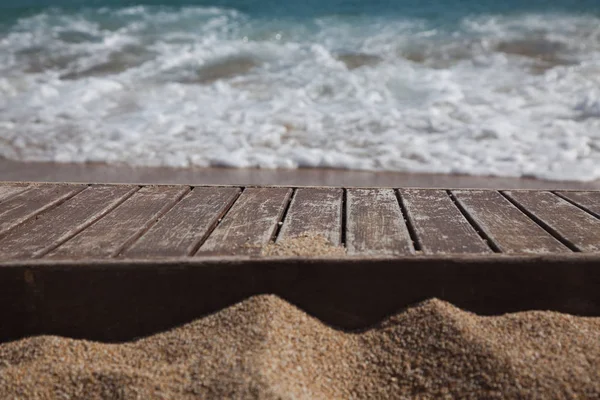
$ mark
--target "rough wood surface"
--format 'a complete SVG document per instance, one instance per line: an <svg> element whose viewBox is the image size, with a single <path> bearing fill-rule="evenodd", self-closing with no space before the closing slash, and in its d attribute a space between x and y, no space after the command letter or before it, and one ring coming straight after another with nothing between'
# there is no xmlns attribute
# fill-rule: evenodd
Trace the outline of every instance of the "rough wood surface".
<svg viewBox="0 0 600 400"><path fill-rule="evenodd" d="M346 243L348 254L353 255L363 255L390 256L414 253L414 248L395 193L393 189L347 189L347 208Z"/></svg>
<svg viewBox="0 0 600 400"><path fill-rule="evenodd" d="M481 191L477 190L467 191L458 190L453 192L457 200L472 217L479 226L497 247L501 251L507 253L557 253L570 252L570 250L524 214L497 191Z"/></svg>
<svg viewBox="0 0 600 400"><path fill-rule="evenodd" d="M341 240L343 190L336 188L302 188L297 190L292 200L286 217L277 239L277 242L299 237L305 234L320 236L324 238L333 246L340 246Z"/></svg>
<svg viewBox="0 0 600 400"><path fill-rule="evenodd" d="M201 243L212 230L218 221L236 199L240 192L240 188L210 187L198 187L191 192L174 207L130 248L124 252L123 257L156 257L185 256L195 252L197 245Z"/></svg>
<svg viewBox="0 0 600 400"><path fill-rule="evenodd" d="M11 183L0 183L0 262L48 257L53 262L118 257L123 260L195 256L308 257L343 258L347 256L368 258L413 256L416 247L419 256L443 256L450 260L462 260L467 253L496 258L493 253L550 255L561 253L568 255L574 251L600 254L600 191L575 192L468 190L402 189L337 188L311 187L294 189L283 187L205 187L169 186L44 184Z"/></svg>
<svg viewBox="0 0 600 400"><path fill-rule="evenodd" d="M561 195L567 198L577 204L584 209L598 218L600 218L600 191L592 192L587 191L583 192L557 192Z"/></svg>
<svg viewBox="0 0 600 400"><path fill-rule="evenodd" d="M445 190L406 189L399 191L407 212L407 216L415 231L423 253L428 254L457 254L490 253L491 249L481 238L456 206Z"/></svg>
<svg viewBox="0 0 600 400"><path fill-rule="evenodd" d="M0 203L0 237L9 230L49 208L74 195L86 187L82 185L41 185L34 187L11 198L4 202Z"/></svg>
<svg viewBox="0 0 600 400"><path fill-rule="evenodd" d="M200 248L197 255L255 255L260 254L262 247L270 241L283 214L292 190L287 188L246 188L236 202L207 240Z"/></svg>
<svg viewBox="0 0 600 400"><path fill-rule="evenodd" d="M119 254L127 244L131 243L178 201L190 188L186 186L148 186L141 189L106 216L52 252L46 257L53 258L100 258L113 257Z"/></svg>
<svg viewBox="0 0 600 400"><path fill-rule="evenodd" d="M60 205L39 215L36 219L31 219L8 233L0 242L0 259L30 258L40 256L73 236L110 211L125 198L129 196L137 187L133 188L129 186L94 186L86 189Z"/></svg>
<svg viewBox="0 0 600 400"><path fill-rule="evenodd" d="M580 251L589 252L600 251L600 220L592 215L552 193L543 191L538 192L524 191L509 191L505 194L512 199L536 217L550 229L561 237L574 248Z"/></svg>
<svg viewBox="0 0 600 400"><path fill-rule="evenodd" d="M0 185L0 202L4 201L10 198L15 195L23 192L29 189L29 187L25 185Z"/></svg>

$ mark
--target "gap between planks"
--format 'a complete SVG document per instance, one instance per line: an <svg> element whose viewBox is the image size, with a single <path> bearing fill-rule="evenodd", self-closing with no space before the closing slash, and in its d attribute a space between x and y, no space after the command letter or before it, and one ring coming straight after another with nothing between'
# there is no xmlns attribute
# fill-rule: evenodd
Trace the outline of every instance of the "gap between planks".
<svg viewBox="0 0 600 400"><path fill-rule="evenodd" d="M242 194L245 192L246 186L238 187L240 189L236 197L229 206L213 225L207 232L205 236L199 240L189 253L188 256L192 257L196 256L200 249L209 238L210 238L214 231L218 228L221 223L228 215L231 210L235 205L238 201Z"/></svg>
<svg viewBox="0 0 600 400"><path fill-rule="evenodd" d="M494 253L502 253L501 249L493 239L489 236L475 219L474 217L470 215L460 202L457 200L455 196L451 190L445 190L445 191L452 201L455 206L460 212L469 224L472 226L475 231Z"/></svg>
<svg viewBox="0 0 600 400"><path fill-rule="evenodd" d="M288 199L283 212L274 232L271 239L271 243L276 243L279 237L281 231L285 222L287 216L293 200L295 198L297 191L297 187L291 188L292 192Z"/></svg>
<svg viewBox="0 0 600 400"><path fill-rule="evenodd" d="M340 220L341 224L340 233L340 246L347 250L346 242L347 240L347 222L348 224L347 217L347 189L343 187L342 192L342 196L341 213Z"/></svg>
<svg viewBox="0 0 600 400"><path fill-rule="evenodd" d="M581 252L581 250L573 243L562 235L549 225L539 218L520 203L516 199L512 198L509 194L502 190L498 192L526 216L539 226L541 228L569 249L574 252Z"/></svg>
<svg viewBox="0 0 600 400"><path fill-rule="evenodd" d="M156 217L149 220L146 225L128 239L111 257L117 256L127 250L184 198L192 192L196 186L187 186L187 191L183 191L178 198L172 200L171 204L166 204ZM496 191L538 226L572 251L581 252L578 248L566 238L543 221L503 190ZM117 203L102 214L90 219L76 231L70 233L68 237L63 238L46 248L34 253L33 258L39 258L59 247L67 241L103 218L110 213L128 199L143 186L137 186L128 185L133 189ZM497 253L501 252L494 241L486 234L475 219L464 209L451 190L445 190L446 193L463 216L490 248ZM400 209L414 248L417 252L422 251L421 241L408 212L400 190L396 188L393 190L398 202ZM200 238L189 254L191 256L196 254L203 244L211 235L230 211L246 188L237 186L240 190L235 198L204 236ZM346 247L347 233L347 189L342 187L341 220L341 246ZM286 220L287 215L298 188L294 187L287 187L292 190L272 237L272 241L276 241ZM72 199L93 185L88 185L75 192L39 211L26 220L19 223L16 227L42 213L51 210ZM600 218L598 214L591 211L585 207L555 191L547 191L589 214L596 218ZM11 195L9 199L29 191L32 187L25 187L24 190Z"/></svg>
<svg viewBox="0 0 600 400"><path fill-rule="evenodd" d="M208 229L205 235L198 240L198 241L191 249L186 256L193 257L197 253L204 243L211 235L221 222L227 215L236 203L244 191L246 187L237 187L239 190L233 200L225 210L221 214L217 219Z"/></svg>
<svg viewBox="0 0 600 400"><path fill-rule="evenodd" d="M550 192L564 200L580 209L598 219L600 219L600 214L595 212L587 207L565 196L561 193L559 192L566 192L563 190L559 191L550 191Z"/></svg>
<svg viewBox="0 0 600 400"><path fill-rule="evenodd" d="M404 202L404 200L400 192L400 189L394 189L394 192L397 199L401 214L405 224L415 252L420 254L422 251L422 245L414 225L411 217Z"/></svg>
<svg viewBox="0 0 600 400"><path fill-rule="evenodd" d="M15 189L14 191L7 196L2 198L0 198L0 203L6 202L11 200L15 197L31 190L33 187L28 185L24 186L10 185L0 185L2 187L14 187Z"/></svg>
<svg viewBox="0 0 600 400"><path fill-rule="evenodd" d="M136 241L140 238L158 222L163 216L180 202L185 196L193 191L193 187L187 186L187 188L183 190L172 200L166 203L158 212L155 217L146 222L146 224L137 232L133 234L118 248L108 257L113 258L117 257L124 252L129 248L134 245ZM187 185L181 185L185 187Z"/></svg>
<svg viewBox="0 0 600 400"><path fill-rule="evenodd" d="M36 210L32 214L0 233L0 239L2 239L12 232L14 230L42 214L42 213L50 211L56 208L85 190L90 186L88 185L73 185L73 187L81 186L77 191L77 189L70 193L64 196L57 199L53 200ZM25 195L34 190L34 187L30 187L30 188L12 195L9 200L3 200L3 203L13 199L21 195Z"/></svg>
<svg viewBox="0 0 600 400"><path fill-rule="evenodd" d="M131 190L125 194L122 198L111 207L95 217L88 220L78 228L61 238L60 238L49 246L33 253L32 258L34 259L43 257L59 247L83 231L99 221L104 217L109 214L123 203L133 196L138 191L143 187L139 185L133 185ZM89 184L87 188L78 193L79 194L93 186ZM100 184L95 186L101 186Z"/></svg>

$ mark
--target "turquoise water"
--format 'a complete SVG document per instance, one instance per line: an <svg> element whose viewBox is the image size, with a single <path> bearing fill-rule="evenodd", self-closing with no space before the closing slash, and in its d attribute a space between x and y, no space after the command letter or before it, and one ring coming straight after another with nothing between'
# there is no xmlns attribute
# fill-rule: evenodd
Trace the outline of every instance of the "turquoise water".
<svg viewBox="0 0 600 400"><path fill-rule="evenodd" d="M478 13L511 13L529 11L584 13L600 11L600 3L596 0L531 0L527 1L513 0L496 1L492 0L434 0L425 2L414 0L309 0L284 2L277 0L179 0L175 1L153 0L33 0L4 0L0 6L0 10L11 10L12 14L37 12L50 7L65 9L95 8L106 7L115 8L135 6L139 5L173 7L184 6L211 6L228 8L255 15L270 16L290 15L300 17L311 17L335 14L340 15L400 15L410 17L442 19L459 15Z"/></svg>
<svg viewBox="0 0 600 400"><path fill-rule="evenodd" d="M587 180L600 178L600 0L473 1L469 0L409 1L405 0L312 0L288 2L273 0L120 1L116 0L3 0L0 4L0 157L22 160L121 163L139 165L260 167L269 168L330 167L353 169L530 176L543 178Z"/></svg>
<svg viewBox="0 0 600 400"><path fill-rule="evenodd" d="M6 27L20 18L51 10L62 13L76 13L85 10L109 9L116 10L130 7L141 6L172 10L184 7L215 7L236 10L250 16L261 18L291 18L297 20L307 20L318 17L331 16L369 16L413 18L425 19L439 26L447 26L455 24L465 17L486 14L516 15L527 12L583 14L600 14L600 0L532 0L528 1L514 0L497 1L493 0L433 0L429 1L407 0L308 0L283 2L279 0L179 0L173 1L153 0L5 0L0 5L0 24Z"/></svg>

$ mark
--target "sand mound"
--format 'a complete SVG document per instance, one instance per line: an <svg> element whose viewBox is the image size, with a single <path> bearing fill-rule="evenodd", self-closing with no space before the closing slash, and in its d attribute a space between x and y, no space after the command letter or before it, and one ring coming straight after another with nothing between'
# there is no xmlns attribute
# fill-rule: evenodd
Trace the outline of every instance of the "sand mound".
<svg viewBox="0 0 600 400"><path fill-rule="evenodd" d="M293 256L308 257L312 256L317 257L329 256L334 257L344 256L346 252L345 248L341 246L334 246L328 239L321 235L308 232L296 237L285 239L274 243L270 243L263 247L261 253L264 256Z"/></svg>
<svg viewBox="0 0 600 400"><path fill-rule="evenodd" d="M495 317L480 317L438 300L431 300L410 308L363 332L346 333L329 327L276 296L265 295L254 297L219 312L170 331L125 344L106 344L46 336L25 339L0 345L0 398L121 398L125 399L180 398L411 398L596 398L600 397L600 318L582 318L551 312L528 312Z"/></svg>

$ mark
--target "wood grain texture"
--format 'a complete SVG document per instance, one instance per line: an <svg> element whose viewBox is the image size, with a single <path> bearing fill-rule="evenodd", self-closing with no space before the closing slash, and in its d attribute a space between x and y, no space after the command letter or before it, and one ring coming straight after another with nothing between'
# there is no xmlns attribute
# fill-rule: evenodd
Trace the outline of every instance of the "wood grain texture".
<svg viewBox="0 0 600 400"><path fill-rule="evenodd" d="M72 237L108 212L139 187L127 186L92 186L84 190L72 198L52 209L40 215L35 219L29 220L8 233L0 242L0 259L28 258L41 256Z"/></svg>
<svg viewBox="0 0 600 400"><path fill-rule="evenodd" d="M287 188L247 188L240 196L236 202L217 227L201 247L196 255L256 255L260 254L262 247L270 241L282 216L292 191Z"/></svg>
<svg viewBox="0 0 600 400"><path fill-rule="evenodd" d="M87 186L81 185L42 185L34 187L11 198L4 202L0 203L0 236L22 223L31 218L54 206L64 200L83 190Z"/></svg>
<svg viewBox="0 0 600 400"><path fill-rule="evenodd" d="M0 184L0 202L4 201L10 198L15 195L23 192L29 189L29 187L25 185Z"/></svg>
<svg viewBox="0 0 600 400"><path fill-rule="evenodd" d="M497 191L465 190L452 191L457 200L483 231L493 242L500 251L507 253L537 253L537 254L570 252L570 250L524 214Z"/></svg>
<svg viewBox="0 0 600 400"><path fill-rule="evenodd" d="M298 237L304 234L308 234L322 236L333 246L340 246L341 240L343 190L338 188L302 188L296 190L286 217L277 239L278 242L284 240Z"/></svg>
<svg viewBox="0 0 600 400"><path fill-rule="evenodd" d="M407 216L414 229L424 254L464 254L491 253L492 251L482 239L456 206L445 190L403 189L400 193L407 212Z"/></svg>
<svg viewBox="0 0 600 400"><path fill-rule="evenodd" d="M414 253L414 248L395 193L393 189L347 189L346 247L348 255L377 256L393 256Z"/></svg>
<svg viewBox="0 0 600 400"><path fill-rule="evenodd" d="M600 251L600 220L592 215L563 199L547 191L534 192L530 191L508 191L504 193L537 218L551 230L563 238L566 242L579 251L588 252L595 252Z"/></svg>
<svg viewBox="0 0 600 400"><path fill-rule="evenodd" d="M49 254L47 258L106 258L115 256L150 227L159 218L168 210L190 189L186 186L146 186L141 189L106 216Z"/></svg>
<svg viewBox="0 0 600 400"><path fill-rule="evenodd" d="M122 255L126 257L162 257L190 255L212 230L222 216L236 199L241 190L237 188L213 187L199 187L194 189L174 207L156 224Z"/></svg>
<svg viewBox="0 0 600 400"><path fill-rule="evenodd" d="M600 191L590 192L592 191L587 191L583 192L557 192L561 195L577 204L584 209L598 218L600 218Z"/></svg>
<svg viewBox="0 0 600 400"><path fill-rule="evenodd" d="M344 208L344 189L322 187L293 189L278 187L250 187L243 190L235 187L197 187L192 190L187 186L94 185L0 183L0 261L46 257L53 260L85 260L118 256L122 259L185 257L195 253L199 256L260 256L262 248L274 238L279 242L307 234L324 236L334 246L346 245L347 255L363 257L400 257L414 253L413 238L424 255L457 255L451 259L461 259L461 254L478 254L495 257L491 249L510 254L569 254L572 250L600 254L600 191L571 192L528 191L454 190L450 196L446 190L422 189L378 189L354 188L346 190L346 203ZM482 236L490 241L488 246Z"/></svg>

